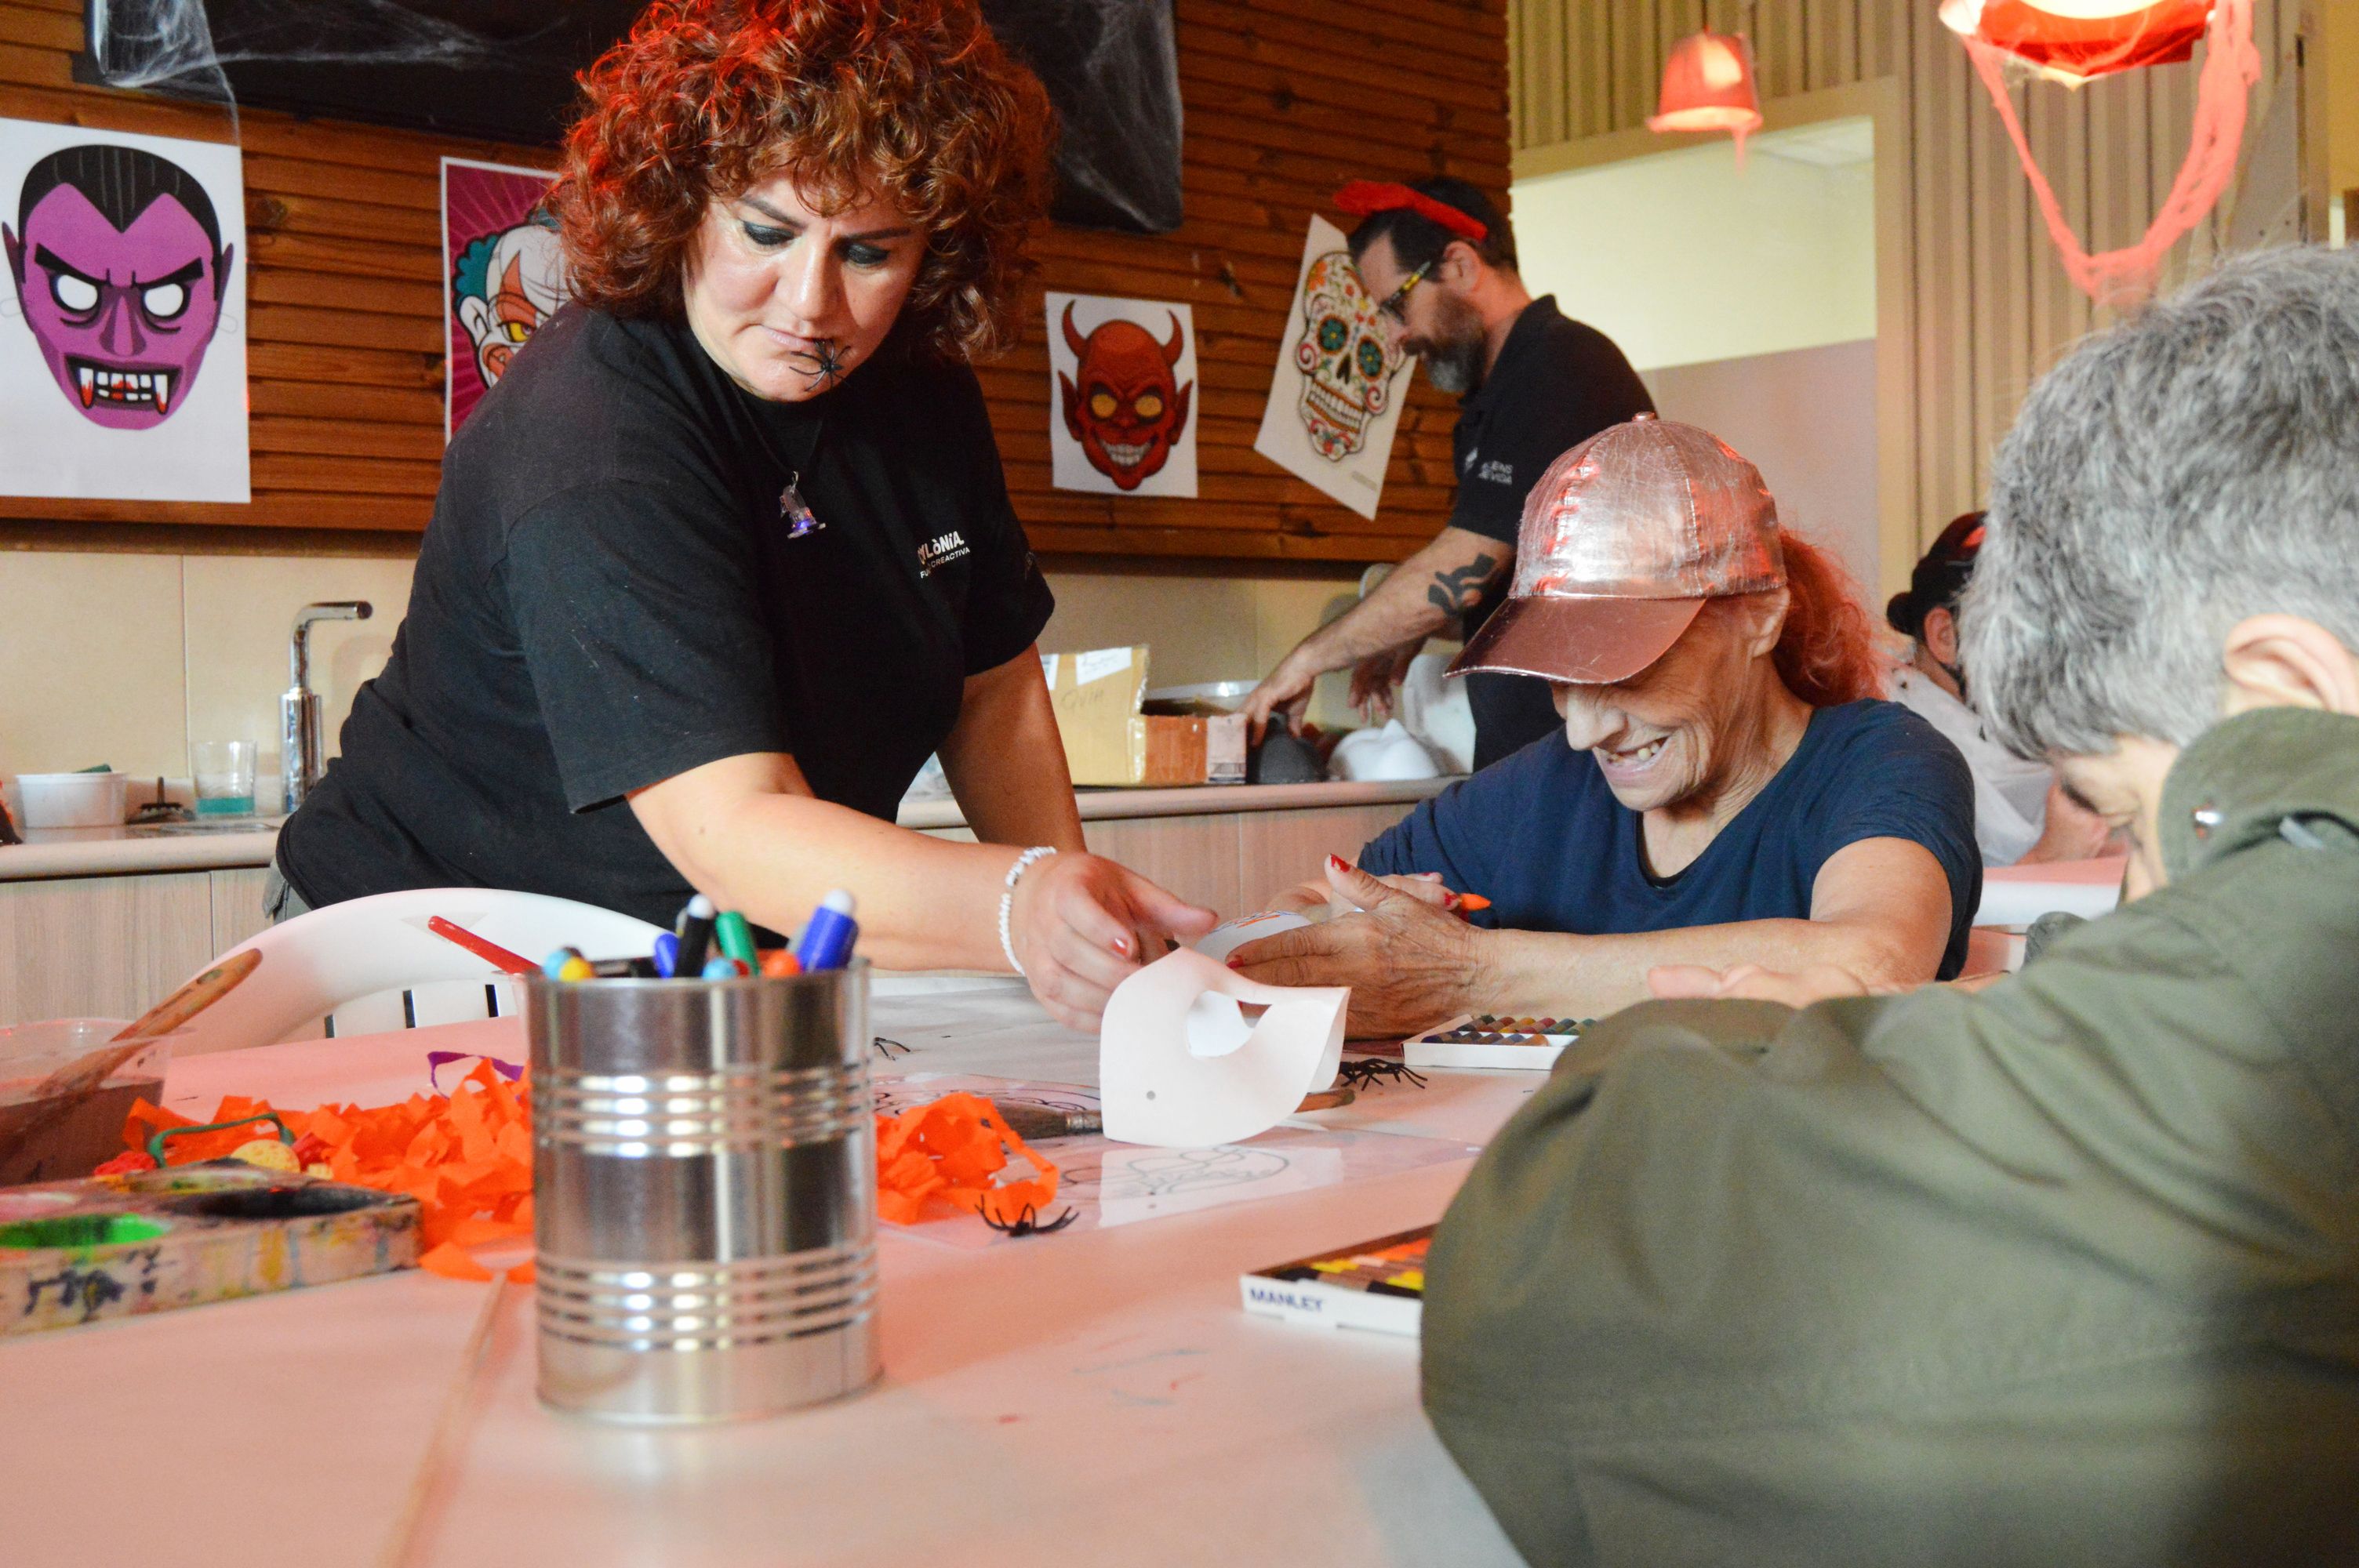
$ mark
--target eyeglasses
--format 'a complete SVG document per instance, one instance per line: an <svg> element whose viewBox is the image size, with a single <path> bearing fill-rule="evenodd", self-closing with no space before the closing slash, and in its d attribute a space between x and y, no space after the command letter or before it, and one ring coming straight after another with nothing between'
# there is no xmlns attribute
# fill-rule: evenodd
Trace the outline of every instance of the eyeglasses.
<svg viewBox="0 0 2359 1568"><path fill-rule="evenodd" d="M1397 324L1406 326L1406 303L1410 292L1433 271L1436 262L1430 260L1413 269L1393 291L1376 306L1377 312Z"/></svg>

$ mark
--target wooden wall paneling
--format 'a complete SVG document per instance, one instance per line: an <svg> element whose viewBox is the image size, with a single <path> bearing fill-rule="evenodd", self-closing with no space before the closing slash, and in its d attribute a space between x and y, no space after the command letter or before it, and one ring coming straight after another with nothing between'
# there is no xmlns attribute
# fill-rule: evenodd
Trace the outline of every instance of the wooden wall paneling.
<svg viewBox="0 0 2359 1568"><path fill-rule="evenodd" d="M1455 407L1419 381L1411 390L1380 519L1364 521L1249 450L1284 332L1305 223L1351 176L1453 174L1505 196L1511 136L1506 0L1365 0L1344 16L1317 0L1177 0L1187 222L1169 236L1137 236L1046 227L1036 237L1037 287L1187 300L1199 326L1201 498L1156 502L1054 492L1049 478L1045 324L1035 316L1017 351L981 370L1016 503L1043 550L1264 559L1397 559L1433 534L1451 497L1446 436ZM0 499L0 515L79 522L159 521L419 530L426 524L440 468L443 366L438 159L446 155L549 167L553 153L253 112L241 119L248 208L249 375L255 499L250 506ZM0 115L214 140L231 140L226 118L214 110L74 84L68 57L82 45L81 0L0 0ZM1594 98L1573 88L1575 24L1557 13L1535 35L1553 41L1511 96L1552 104L1543 135L1562 137L1573 105Z"/></svg>
<svg viewBox="0 0 2359 1568"><path fill-rule="evenodd" d="M269 873L266 867L245 867L213 871L208 872L211 915L212 956L222 955L267 928L270 923L263 910L264 892Z"/></svg>
<svg viewBox="0 0 2359 1568"><path fill-rule="evenodd" d="M1253 911L1244 901L1239 880L1238 824L1245 813L1212 816L1092 820L1084 824L1084 836L1092 851L1114 860L1187 901L1217 912L1224 918Z"/></svg>
<svg viewBox="0 0 2359 1568"><path fill-rule="evenodd" d="M207 872L25 881L0 884L0 1024L67 1017L136 1018L213 957L212 896Z"/></svg>
<svg viewBox="0 0 2359 1568"><path fill-rule="evenodd" d="M1578 95L1568 108L1568 118L1576 123L1571 135L1585 136L1602 134L1612 128L1614 67L1613 36L1609 6L1594 3L1575 5L1572 8L1578 25L1574 47L1578 49L1575 70L1567 74L1567 90ZM1519 145L1539 145L1519 141Z"/></svg>
<svg viewBox="0 0 2359 1568"><path fill-rule="evenodd" d="M1253 812L1238 815L1238 876L1241 896L1236 911L1246 914L1267 908L1276 896L1301 883L1323 877L1323 858L1331 853L1355 861L1362 847L1407 816L1413 807L1407 803L1312 810Z"/></svg>

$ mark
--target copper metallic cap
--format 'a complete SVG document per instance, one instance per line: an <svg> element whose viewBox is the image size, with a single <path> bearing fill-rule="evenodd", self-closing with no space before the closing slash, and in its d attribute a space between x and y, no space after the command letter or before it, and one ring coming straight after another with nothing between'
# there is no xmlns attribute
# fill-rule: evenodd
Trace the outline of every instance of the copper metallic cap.
<svg viewBox="0 0 2359 1568"><path fill-rule="evenodd" d="M1449 669L1451 676L1479 671L1527 675L1567 684L1606 684L1630 678L1660 658L1699 614L1706 599L1775 589L1785 583L1776 505L1756 467L1719 439L1699 427L1645 416L1603 431L1555 460L1530 493L1525 506L1509 600L1486 622Z"/></svg>

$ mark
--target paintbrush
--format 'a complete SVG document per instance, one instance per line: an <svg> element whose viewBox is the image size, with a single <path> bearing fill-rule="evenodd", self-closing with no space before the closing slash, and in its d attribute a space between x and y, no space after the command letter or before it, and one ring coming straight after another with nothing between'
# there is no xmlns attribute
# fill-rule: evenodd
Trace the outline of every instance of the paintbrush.
<svg viewBox="0 0 2359 1568"><path fill-rule="evenodd" d="M36 1086L29 1098L41 1108L0 1149L0 1163L12 1157L38 1134L59 1123L94 1093L119 1066L154 1044L156 1037L177 1029L225 996L258 967L262 955L258 949L248 949L206 969L115 1035L110 1043L54 1071Z"/></svg>
<svg viewBox="0 0 2359 1568"><path fill-rule="evenodd" d="M1059 1107L1028 1102L994 1100L994 1110L1007 1130L1027 1141L1103 1133L1103 1112L1097 1108ZM1306 1096L1294 1114L1332 1109L1353 1102L1355 1090L1343 1086Z"/></svg>

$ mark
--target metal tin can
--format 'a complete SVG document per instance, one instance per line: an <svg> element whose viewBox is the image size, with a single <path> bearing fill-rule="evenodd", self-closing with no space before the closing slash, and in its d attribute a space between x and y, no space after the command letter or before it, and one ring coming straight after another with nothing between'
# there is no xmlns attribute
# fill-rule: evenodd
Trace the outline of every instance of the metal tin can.
<svg viewBox="0 0 2359 1568"><path fill-rule="evenodd" d="M788 979L527 980L532 1069L539 1398L553 1408L627 1422L692 1422L774 1414L856 1391L878 1377L874 1121L868 1068L867 965Z"/></svg>

